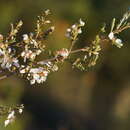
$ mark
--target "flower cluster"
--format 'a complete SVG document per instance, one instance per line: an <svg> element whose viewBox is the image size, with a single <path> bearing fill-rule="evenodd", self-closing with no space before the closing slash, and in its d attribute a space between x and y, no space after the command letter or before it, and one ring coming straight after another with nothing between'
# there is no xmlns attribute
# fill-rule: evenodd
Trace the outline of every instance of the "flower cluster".
<svg viewBox="0 0 130 130"><path fill-rule="evenodd" d="M5 127L11 123L15 120L15 116L16 112L17 111L13 110L10 112L9 113L7 117L7 118L4 123ZM19 114L22 114L23 110L22 108L19 108L18 111Z"/></svg>
<svg viewBox="0 0 130 130"><path fill-rule="evenodd" d="M110 33L109 33L108 37L112 42L112 44L118 46L116 47L120 48L124 45L123 44L121 39L116 37L115 34L118 34L124 30L127 30L125 29L130 28L130 22L129 24L128 20L130 16L130 11L127 11L123 16L119 23L117 25L116 23L116 19L114 18L112 22L111 29Z"/></svg>
<svg viewBox="0 0 130 130"><path fill-rule="evenodd" d="M40 44L39 41L35 40L35 39L32 33L28 36L29 35L25 34L23 36L23 41L25 44L24 49L21 53L21 54L22 59L23 57L25 64L27 59L28 60L34 61L36 57L36 56L40 55L40 54L44 48L45 47L40 48Z"/></svg>
<svg viewBox="0 0 130 130"><path fill-rule="evenodd" d="M31 68L28 74L27 79L31 81L30 82L31 84L35 84L36 82L39 83L44 83L42 82L46 81L46 79L48 75L49 72L41 67L37 68Z"/></svg>
<svg viewBox="0 0 130 130"><path fill-rule="evenodd" d="M18 114L22 114L24 108L23 103L22 105L18 105L14 107L2 106L0 106L0 115L7 115L7 117L5 121L4 120L4 125L5 127L14 121L17 115Z"/></svg>
<svg viewBox="0 0 130 130"><path fill-rule="evenodd" d="M5 119L5 127L9 124L13 122L15 118L15 114L14 116L15 112L16 111L11 111L8 116L7 119L6 121Z"/></svg>
<svg viewBox="0 0 130 130"><path fill-rule="evenodd" d="M1 68L4 69L8 69L10 71L14 68L16 68L20 66L19 63L18 59L15 57L14 58L14 54L15 50L14 50L6 44L2 42L0 44L0 60Z"/></svg>
<svg viewBox="0 0 130 130"><path fill-rule="evenodd" d="M80 35L82 32L81 26L82 28L85 24L85 22L84 22L80 19L78 23L74 24L69 28L67 30L66 36L72 40L76 40L76 39L79 33Z"/></svg>
<svg viewBox="0 0 130 130"><path fill-rule="evenodd" d="M55 56L58 58L56 59L63 60L63 61L68 58L69 54L69 53L68 49L64 48L60 50L58 51L57 51Z"/></svg>
<svg viewBox="0 0 130 130"><path fill-rule="evenodd" d="M114 44L119 48L121 48L123 45L122 40L116 37L113 32L110 32L108 36L110 40L112 40L113 45Z"/></svg>

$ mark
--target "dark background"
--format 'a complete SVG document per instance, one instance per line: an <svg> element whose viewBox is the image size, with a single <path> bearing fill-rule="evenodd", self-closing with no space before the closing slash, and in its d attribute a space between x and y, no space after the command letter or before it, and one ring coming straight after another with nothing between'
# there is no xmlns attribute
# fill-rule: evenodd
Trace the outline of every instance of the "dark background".
<svg viewBox="0 0 130 130"><path fill-rule="evenodd" d="M130 130L130 53L130 29L122 33L120 37L125 41L124 45L121 49L108 45L101 54L96 66L91 69L87 72L81 72L77 70L73 70L70 64L66 64L62 65L58 72L49 75L47 81L41 85L35 86L31 86L28 81L14 76L4 80L0 81L0 104L5 105L10 105L23 103L25 106L24 112L21 116L17 117L16 122L4 129L3 123L4 119L0 117L0 130ZM0 0L0 33L5 34L9 31L9 27L10 23L14 23L21 19L22 19L24 23L21 34L32 32L35 26L36 16L46 9L50 9L53 13L51 19L56 27L56 31L48 41L47 45L52 51L60 48L69 46L68 40L65 37L65 32L67 27L76 22L80 18L87 22L85 29L83 31L83 35L79 39L76 46L78 47L82 47L86 45L87 41L93 40L97 32L104 22L106 23L109 31L112 18L115 17L119 20L119 19L123 14L129 8L130 4L130 0Z"/></svg>

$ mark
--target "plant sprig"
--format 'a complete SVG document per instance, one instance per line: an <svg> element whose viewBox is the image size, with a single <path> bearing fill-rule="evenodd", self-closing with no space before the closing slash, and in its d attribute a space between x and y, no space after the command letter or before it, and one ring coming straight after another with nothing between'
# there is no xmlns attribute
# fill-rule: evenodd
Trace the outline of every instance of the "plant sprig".
<svg viewBox="0 0 130 130"><path fill-rule="evenodd" d="M11 26L11 30L9 34L5 39L1 33L0 38L0 59L1 57L0 64L1 70L6 71L10 72L8 73L16 74L29 80L31 84L40 83L45 82L47 78L48 74L54 71L57 71L59 67L59 63L62 62L62 63L66 61L71 63L73 68L77 68L81 70L86 70L91 67L95 65L96 65L98 59L100 55L101 49L102 51L101 45L104 41L110 43L112 43L112 45L115 45L120 48L123 46L122 40L121 39L116 37L115 35L118 34L127 29L130 28L130 22L128 21L130 16L130 11L127 11L119 22L119 24L115 18L114 18L111 25L110 33L108 35L106 32L106 27L104 26L100 29L99 33L98 33L93 41L87 46L74 50L74 46L78 40L79 34L83 33L82 32L82 28L85 26L85 22L80 19L79 21L67 29L66 35L70 40L70 47L66 48L62 48L59 50L53 53L49 59L44 59L40 61L37 61L37 56L39 55L46 50L45 46L44 41L54 30L54 26L50 26L46 31L45 28L46 25L51 23L51 20L48 19L48 17L51 13L50 14L50 10L47 10L41 14L38 18L36 22L36 28L34 32L29 34L25 34L21 37L23 37L22 41L16 42L16 36L23 23L21 22L23 21L18 22L15 27L12 23ZM82 56L80 56L72 60L73 55L77 53L81 52ZM3 79L9 76L4 75L0 78ZM12 40L14 42L9 42ZM9 44L11 43L16 43L14 44Z"/></svg>
<svg viewBox="0 0 130 130"><path fill-rule="evenodd" d="M73 68L77 68L83 71L89 70L87 69L94 66L95 66L100 56L100 53L102 50L101 44L105 42L109 43L116 46L120 49L123 45L122 41L121 39L116 37L116 35L120 34L121 32L130 28L130 24L129 19L130 15L130 11L127 11L119 22L119 24L115 18L112 21L110 32L108 35L106 32L106 26L104 25L100 30L93 41L88 45L82 48L74 49L74 45L75 46L79 36L82 32L82 29L85 25L85 21L84 23L81 19L76 23L67 29L66 35L70 40L70 47L66 48L62 48L58 50L52 54L51 55L49 59L44 59L40 61L37 60L37 56L39 56L42 52L44 55L44 51L46 51L44 40L48 38L48 36L52 34L55 28L54 26L50 26L45 30L46 25L51 23L51 20L48 19L48 15L51 15L50 10L47 10L41 14L38 18L36 22L36 27L34 31L29 34L24 34L22 35L22 39L21 41L17 41L17 34L23 23L24 22L20 21L15 25L11 24L11 30L7 36L2 36L4 35L0 34L0 73L1 75L0 80L2 80L14 74L27 79L28 81L29 79L31 85L38 83L38 84L42 83L46 81L48 75L52 72L58 71L59 67L60 67L60 63L69 62L71 63ZM15 114L17 113L21 114L23 110L24 106L20 105L21 106L12 107L8 107L0 106L0 115L8 115L6 120L5 121L5 126L13 122L15 118ZM74 54L78 54L76 58L72 58Z"/></svg>

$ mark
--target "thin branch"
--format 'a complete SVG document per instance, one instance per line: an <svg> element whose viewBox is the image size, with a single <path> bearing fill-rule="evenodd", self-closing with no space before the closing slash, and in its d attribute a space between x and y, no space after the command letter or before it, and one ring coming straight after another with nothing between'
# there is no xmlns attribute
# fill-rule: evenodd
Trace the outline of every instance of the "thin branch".
<svg viewBox="0 0 130 130"><path fill-rule="evenodd" d="M8 77L7 75L3 75L5 76L1 76L0 79L1 80L2 80Z"/></svg>
<svg viewBox="0 0 130 130"><path fill-rule="evenodd" d="M130 26L126 26L124 27L123 27L117 30L113 31L114 34L117 34L129 28L130 28Z"/></svg>
<svg viewBox="0 0 130 130"><path fill-rule="evenodd" d="M81 48L81 49L74 50L70 52L72 54L85 51L87 50L85 48Z"/></svg>
<svg viewBox="0 0 130 130"><path fill-rule="evenodd" d="M71 43L71 45L69 51L71 54L71 51L73 48L75 44L76 40L73 40Z"/></svg>
<svg viewBox="0 0 130 130"><path fill-rule="evenodd" d="M87 51L86 48L86 47L78 49L72 51L72 49L75 43L75 41L72 42L69 52L70 50L69 55L81 52L83 52ZM55 61L57 61L58 58L57 57L53 57L53 58L48 59L37 62L37 64L43 65L48 62ZM101 39L101 43L107 41L105 42L109 42L109 40L105 38L103 39Z"/></svg>
<svg viewBox="0 0 130 130"><path fill-rule="evenodd" d="M57 57L55 57L41 61L37 62L37 64L41 64L42 65L48 62L52 61L56 61Z"/></svg>
<svg viewBox="0 0 130 130"><path fill-rule="evenodd" d="M2 80L9 77L13 75L13 73L9 73L9 74L1 76L0 79L1 80Z"/></svg>

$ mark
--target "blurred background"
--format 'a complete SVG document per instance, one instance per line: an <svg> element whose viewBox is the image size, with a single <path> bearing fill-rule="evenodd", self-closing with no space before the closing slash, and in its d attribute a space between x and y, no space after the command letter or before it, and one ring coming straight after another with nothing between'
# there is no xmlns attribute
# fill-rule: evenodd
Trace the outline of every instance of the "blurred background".
<svg viewBox="0 0 130 130"><path fill-rule="evenodd" d="M130 130L130 34L130 30L122 32L121 38L126 41L122 49L111 46L106 47L100 56L97 65L87 72L81 72L78 70L73 70L70 64L65 64L60 68L58 72L49 75L47 81L41 85L35 86L31 86L28 81L14 76L0 81L0 104L4 105L23 104L25 105L24 113L15 120L17 121L5 128L4 129L3 123L4 119L0 117L0 130ZM14 23L21 19L22 19L24 23L21 34L32 32L35 26L36 16L40 14L42 10L49 9L52 11L52 15L51 19L56 27L56 30L52 37L49 38L47 45L52 51L63 47L68 47L69 43L65 36L65 32L69 25L73 24L80 18L87 22L85 29L83 31L83 35L79 39L76 46L81 47L86 46L88 41L93 40L97 32L104 22L109 26L113 17L120 18L123 14L130 7L130 0L0 0L0 33L5 34L9 31L10 23Z"/></svg>

